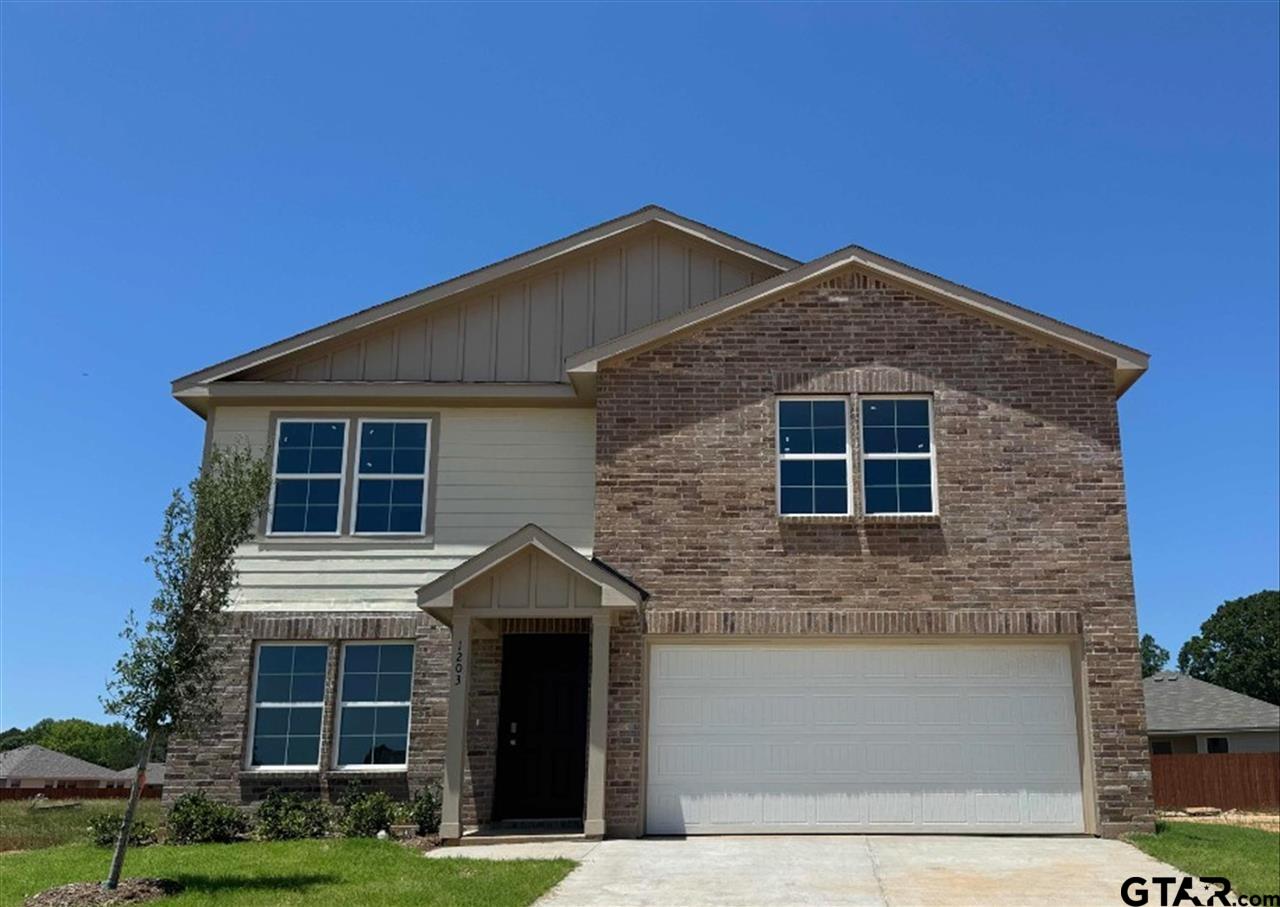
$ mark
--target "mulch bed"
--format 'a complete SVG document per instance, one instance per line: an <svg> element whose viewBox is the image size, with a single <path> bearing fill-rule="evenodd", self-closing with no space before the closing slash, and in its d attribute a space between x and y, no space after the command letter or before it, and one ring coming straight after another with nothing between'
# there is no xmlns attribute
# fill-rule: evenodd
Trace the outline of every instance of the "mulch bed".
<svg viewBox="0 0 1280 907"><path fill-rule="evenodd" d="M82 882L69 884L50 889L28 897L24 902L24 907L104 907L110 905L137 904L180 892L182 885L172 880L149 878L129 878L121 880L117 888L111 891L104 890L100 882Z"/></svg>

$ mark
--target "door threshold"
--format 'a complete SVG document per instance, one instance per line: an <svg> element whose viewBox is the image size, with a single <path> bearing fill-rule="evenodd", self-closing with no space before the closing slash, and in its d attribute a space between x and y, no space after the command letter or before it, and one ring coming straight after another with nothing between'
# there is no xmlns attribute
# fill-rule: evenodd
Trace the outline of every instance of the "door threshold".
<svg viewBox="0 0 1280 907"><path fill-rule="evenodd" d="M465 829L457 843L462 846L507 843L578 841L590 840L584 833L581 820L508 820L477 827Z"/></svg>

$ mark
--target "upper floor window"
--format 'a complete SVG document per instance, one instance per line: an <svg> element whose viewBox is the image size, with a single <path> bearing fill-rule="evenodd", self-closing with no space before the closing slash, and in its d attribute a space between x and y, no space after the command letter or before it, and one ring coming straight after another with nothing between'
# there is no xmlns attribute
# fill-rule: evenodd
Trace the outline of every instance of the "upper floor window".
<svg viewBox="0 0 1280 907"><path fill-rule="evenodd" d="M348 643L343 650L342 675L338 719L338 739L334 764L339 767L374 766L402 766L406 764L413 660L413 645L409 643L387 644L366 644Z"/></svg>
<svg viewBox="0 0 1280 907"><path fill-rule="evenodd" d="M779 512L783 515L846 515L850 512L849 499L850 458L847 401L843 398L819 398L813 399L783 398L777 402Z"/></svg>
<svg viewBox="0 0 1280 907"><path fill-rule="evenodd" d="M259 644L253 689L250 743L250 766L318 768L328 646L321 644L268 644Z"/></svg>
<svg viewBox="0 0 1280 907"><path fill-rule="evenodd" d="M935 463L932 439L931 401L927 398L888 398L874 397L861 399L862 459L864 502L865 513L869 515L931 515L936 513L936 496Z"/></svg>
<svg viewBox="0 0 1280 907"><path fill-rule="evenodd" d="M347 421L307 421L281 419L277 425L273 490L268 530L273 534L337 534L339 529L346 455Z"/></svg>
<svg viewBox="0 0 1280 907"><path fill-rule="evenodd" d="M357 534L421 534L425 531L426 509L425 504L429 423L425 420L361 420L360 425L355 512L353 530Z"/></svg>

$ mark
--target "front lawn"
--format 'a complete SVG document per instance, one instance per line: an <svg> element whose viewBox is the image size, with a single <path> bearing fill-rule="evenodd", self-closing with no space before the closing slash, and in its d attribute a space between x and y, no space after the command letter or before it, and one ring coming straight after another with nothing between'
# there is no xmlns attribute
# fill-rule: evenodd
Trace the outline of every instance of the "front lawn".
<svg viewBox="0 0 1280 907"><path fill-rule="evenodd" d="M1280 894L1280 834L1258 829L1227 825L1186 822L1159 822L1156 834L1133 835L1130 839L1133 844L1151 856L1196 877L1217 876L1229 878L1236 892L1247 895Z"/></svg>
<svg viewBox="0 0 1280 907"><path fill-rule="evenodd" d="M183 893L156 903L166 905L243 905L369 905L425 907L479 905L528 905L560 881L575 865L569 861L493 861L462 859L432 860L396 843L369 839L325 839L321 840L182 846L158 846L130 849L123 875L171 878L185 885ZM0 907L18 905L29 895L67 882L103 879L110 863L110 851L88 845L74 845L0 855Z"/></svg>
<svg viewBox="0 0 1280 907"><path fill-rule="evenodd" d="M55 805L50 807L31 808L31 801L0 801L0 851L25 850L75 843L85 843L89 840L86 830L90 820L97 815L109 813L122 814L126 804L124 800L85 800L78 805ZM138 805L138 816L158 828L163 820L163 811L159 800L141 800ZM58 804L62 801L51 801Z"/></svg>

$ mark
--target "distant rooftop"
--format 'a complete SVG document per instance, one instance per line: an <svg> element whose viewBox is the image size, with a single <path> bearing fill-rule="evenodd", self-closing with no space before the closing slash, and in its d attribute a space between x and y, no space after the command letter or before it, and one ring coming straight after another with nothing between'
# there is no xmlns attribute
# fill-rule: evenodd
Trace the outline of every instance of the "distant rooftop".
<svg viewBox="0 0 1280 907"><path fill-rule="evenodd" d="M1177 672L1160 672L1143 680L1149 733L1185 733L1197 731L1237 730L1280 730L1280 707Z"/></svg>
<svg viewBox="0 0 1280 907"><path fill-rule="evenodd" d="M0 781L16 779L91 780L113 781L118 780L118 772L96 764L34 744L0 753Z"/></svg>
<svg viewBox="0 0 1280 907"><path fill-rule="evenodd" d="M148 762L145 769L145 783L149 786L155 785L160 786L164 784L165 762ZM127 782L132 783L136 769L132 767L120 770L116 773L117 779Z"/></svg>

